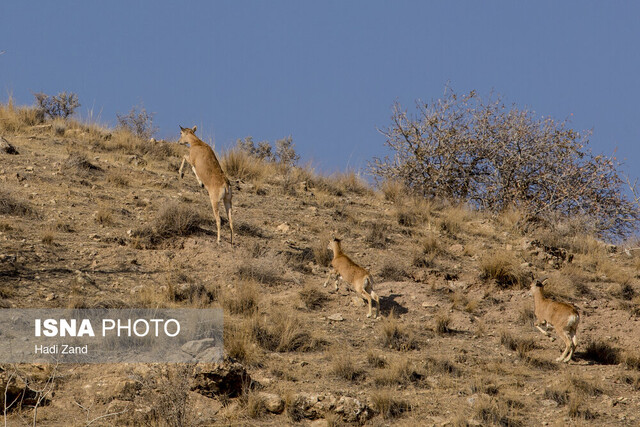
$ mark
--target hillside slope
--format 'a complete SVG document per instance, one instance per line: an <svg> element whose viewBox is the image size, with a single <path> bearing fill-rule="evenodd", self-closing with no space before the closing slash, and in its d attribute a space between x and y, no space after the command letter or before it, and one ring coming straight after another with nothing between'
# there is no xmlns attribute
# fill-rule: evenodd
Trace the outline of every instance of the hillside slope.
<svg viewBox="0 0 640 427"><path fill-rule="evenodd" d="M176 171L185 148L165 142L149 143L72 124L26 128L3 135L20 153L0 155L0 308L68 307L223 307L225 311L225 347L228 355L241 363L260 386L236 398L209 398L188 390L189 367L146 365L62 365L57 367L54 396L37 412L38 425L80 425L106 414L91 425L133 424L276 425L298 422L338 425L346 421L368 425L633 425L640 422L639 282L640 260L587 236L575 235L569 226L535 230L529 236L519 231L516 211L494 219L456 206L414 200L392 186L375 192L348 175L325 179L303 169L286 169L255 162L240 153L227 153L224 167L233 171L234 217L238 243L230 246L228 223L222 225L222 243L217 245L209 200L189 169L181 181ZM575 360L567 365L554 363L563 346L544 337L532 325L533 300L527 293L531 273L551 278L547 292L576 305L582 314ZM335 293L322 285L329 270L326 243L332 234L342 238L344 251L372 273L383 311L380 319L366 319L366 309L345 284ZM46 379L52 368L45 366L22 366L24 377ZM33 410L26 407L8 412L10 423L30 422ZM265 400L273 394L285 400L285 409L265 410ZM341 398L343 403L361 405L356 417L336 409ZM3 366L4 380L15 367Z"/></svg>

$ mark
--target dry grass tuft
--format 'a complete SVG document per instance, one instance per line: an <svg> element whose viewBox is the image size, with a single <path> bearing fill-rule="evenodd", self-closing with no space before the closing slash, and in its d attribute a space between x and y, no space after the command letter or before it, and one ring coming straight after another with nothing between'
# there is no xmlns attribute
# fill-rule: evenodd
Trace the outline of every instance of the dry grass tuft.
<svg viewBox="0 0 640 427"><path fill-rule="evenodd" d="M443 210L439 219L439 227L442 231L454 236L459 234L465 230L466 224L471 220L471 212L464 206L451 206Z"/></svg>
<svg viewBox="0 0 640 427"><path fill-rule="evenodd" d="M245 151L235 148L222 154L220 159L221 167L230 178L257 183L262 181L265 175L266 176L274 166L251 155Z"/></svg>
<svg viewBox="0 0 640 427"><path fill-rule="evenodd" d="M420 241L421 248L424 254L431 255L437 255L443 252L440 246L439 240L435 233L429 233Z"/></svg>
<svg viewBox="0 0 640 427"><path fill-rule="evenodd" d="M266 285L273 286L278 284L283 281L273 266L269 264L263 263L256 264L252 263L246 263L238 266L235 273L238 278L247 281L254 281Z"/></svg>
<svg viewBox="0 0 640 427"><path fill-rule="evenodd" d="M443 374L452 376L459 377L463 375L463 371L458 367L454 364L447 360L436 359L431 357L427 357L424 365L426 370L429 375Z"/></svg>
<svg viewBox="0 0 640 427"><path fill-rule="evenodd" d="M210 223L210 221L204 219L197 211L190 207L181 204L169 203L157 215L153 222L149 225L133 231L132 236L144 239L147 244L152 247L167 239L178 237L185 237L200 232L202 225Z"/></svg>
<svg viewBox="0 0 640 427"><path fill-rule="evenodd" d="M78 152L71 152L68 157L62 164L62 170L67 171L69 170L75 172L77 175L85 177L95 172L102 172L102 168L91 163L85 154Z"/></svg>
<svg viewBox="0 0 640 427"><path fill-rule="evenodd" d="M602 341L596 340L588 343L582 356L584 359L592 361L599 364L608 365L615 365L621 362L620 350Z"/></svg>
<svg viewBox="0 0 640 427"><path fill-rule="evenodd" d="M129 180L125 177L119 174L112 173L108 176L107 180L109 183L116 187L124 188L129 187Z"/></svg>
<svg viewBox="0 0 640 427"><path fill-rule="evenodd" d="M385 368L376 370L373 376L373 381L376 386L389 386L404 385L410 383L417 383L423 380L424 376L416 371L409 360L405 358L395 358Z"/></svg>
<svg viewBox="0 0 640 427"><path fill-rule="evenodd" d="M0 215L8 215L21 217L34 216L36 211L27 203L23 201L17 199L9 192L5 190L0 190Z"/></svg>
<svg viewBox="0 0 640 427"><path fill-rule="evenodd" d="M435 317L434 322L435 322L434 331L441 335L445 335L454 331L450 328L451 320L450 316L444 311L440 311Z"/></svg>
<svg viewBox="0 0 640 427"><path fill-rule="evenodd" d="M408 195L407 189L403 183L399 181L391 180L386 180L380 185L380 189L385 199L394 203L401 203Z"/></svg>
<svg viewBox="0 0 640 427"><path fill-rule="evenodd" d="M356 381L364 377L364 371L358 368L350 355L353 350L341 347L333 350L332 352L334 355L331 364L330 371L335 377L346 380L351 382Z"/></svg>
<svg viewBox="0 0 640 427"><path fill-rule="evenodd" d="M632 352L628 352L624 357L624 363L627 368L630 369L640 370L640 356L638 353Z"/></svg>
<svg viewBox="0 0 640 427"><path fill-rule="evenodd" d="M257 285L253 281L239 280L235 286L235 291L229 296L226 292L223 297L223 306L230 314L239 315L250 316L258 311L260 296L260 292Z"/></svg>
<svg viewBox="0 0 640 427"><path fill-rule="evenodd" d="M520 264L512 253L498 250L499 251L493 251L482 257L480 261L481 275L484 280L493 279L502 288L518 287L523 288L529 285L530 275L520 267Z"/></svg>
<svg viewBox="0 0 640 427"><path fill-rule="evenodd" d="M49 231L45 231L42 235L42 236L41 240L43 244L50 246L52 246L54 243L55 236L53 232Z"/></svg>
<svg viewBox="0 0 640 427"><path fill-rule="evenodd" d="M287 352L299 352L314 351L323 347L327 343L322 339L317 337L309 332L305 324L300 317L293 313L287 313L280 311L274 311L268 319L263 318L253 324L253 330L254 336L259 345L268 351Z"/></svg>
<svg viewBox="0 0 640 427"><path fill-rule="evenodd" d="M406 401L396 398L397 393L388 389L381 389L373 392L370 397L373 409L386 420L396 418L407 412L411 411L411 405Z"/></svg>
<svg viewBox="0 0 640 427"><path fill-rule="evenodd" d="M534 327L535 325L535 314L533 309L531 305L527 304L522 306L520 310L518 319L520 324L527 326Z"/></svg>
<svg viewBox="0 0 640 427"><path fill-rule="evenodd" d="M21 133L27 130L27 128L44 123L44 116L43 112L36 108L32 107L15 107L11 97L6 105L0 105L0 131L8 133Z"/></svg>
<svg viewBox="0 0 640 427"><path fill-rule="evenodd" d="M332 251L328 248L329 238L322 238L317 242L313 245L312 250L313 257L316 263L317 264L324 267L328 267L333 259Z"/></svg>
<svg viewBox="0 0 640 427"><path fill-rule="evenodd" d="M264 231L259 227L255 225L245 222L241 222L234 226L234 231L237 235L242 236L253 237L262 239L267 237Z"/></svg>
<svg viewBox="0 0 640 427"><path fill-rule="evenodd" d="M588 408L588 404L582 395L578 393L573 393L570 397L568 404L568 413L571 418L577 418L585 420L593 420L597 418L598 414L594 412Z"/></svg>
<svg viewBox="0 0 640 427"><path fill-rule="evenodd" d="M392 311L388 316L382 319L380 326L381 343L384 348L389 348L400 351L407 351L419 348L418 344L412 332L406 332L404 327L400 323Z"/></svg>
<svg viewBox="0 0 640 427"><path fill-rule="evenodd" d="M113 217L110 211L106 209L101 209L96 212L96 213L94 218L97 223L106 226L113 225L114 223Z"/></svg>
<svg viewBox="0 0 640 427"><path fill-rule="evenodd" d="M328 298L326 294L313 285L307 285L305 288L299 291L299 295L306 308L312 310L318 309L323 307L328 300Z"/></svg>
<svg viewBox="0 0 640 427"><path fill-rule="evenodd" d="M513 416L512 412L513 412L508 403L501 399L494 397L480 396L474 404L475 415L479 420L487 425L494 425L515 427L523 425L523 423Z"/></svg>
<svg viewBox="0 0 640 427"><path fill-rule="evenodd" d="M404 268L396 263L387 260L383 266L379 274L383 281L402 281L407 277L407 273Z"/></svg>
<svg viewBox="0 0 640 427"><path fill-rule="evenodd" d="M516 337L505 331L501 331L500 343L507 348L513 351L517 351L519 355L523 356L530 351L536 348L535 340L530 338Z"/></svg>
<svg viewBox="0 0 640 427"><path fill-rule="evenodd" d="M369 224L369 229L367 234L365 237L365 242L369 244L370 247L380 249L384 249L387 245L387 241L388 227L385 223L375 222Z"/></svg>
<svg viewBox="0 0 640 427"><path fill-rule="evenodd" d="M260 366L262 361L262 352L259 347L254 335L254 325L258 321L256 315L240 321L234 318L226 318L224 325L224 345L225 351L229 357L231 357L248 366Z"/></svg>
<svg viewBox="0 0 640 427"><path fill-rule="evenodd" d="M329 178L337 189L343 194L350 193L360 196L362 196L373 193L371 189L365 181L352 171L351 172L339 173L334 175Z"/></svg>

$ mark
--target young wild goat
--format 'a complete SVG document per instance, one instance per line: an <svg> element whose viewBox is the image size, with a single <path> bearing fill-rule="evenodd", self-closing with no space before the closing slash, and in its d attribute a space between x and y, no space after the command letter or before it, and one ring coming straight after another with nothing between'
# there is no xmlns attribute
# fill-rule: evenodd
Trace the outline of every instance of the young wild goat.
<svg viewBox="0 0 640 427"><path fill-rule="evenodd" d="M551 300L545 297L543 293L544 283L549 279L545 279L541 281L534 279L531 285L531 293L534 298L534 309L536 320L535 325L544 335L549 336L547 329L550 323L565 343L566 347L561 356L556 359L556 361L569 362L573 356L577 343L576 333L580 318L579 314L575 308L568 304ZM541 329L541 325L545 325L545 329Z"/></svg>
<svg viewBox="0 0 640 427"><path fill-rule="evenodd" d="M221 221L219 210L219 203L222 198L231 230L231 244L233 244L232 198L231 186L222 169L211 147L198 138L195 134L197 127L195 126L191 129L180 126L181 132L180 138L178 142L183 145L190 145L190 149L189 154L184 156L179 171L180 178L183 178L184 174L183 169L186 161L190 164L200 186L206 188L209 194L217 227L217 243L220 243Z"/></svg>
<svg viewBox="0 0 640 427"><path fill-rule="evenodd" d="M373 281L371 275L363 268L354 263L348 256L343 253L339 239L335 238L329 244L328 248L333 251L332 270L324 284L325 288L333 276L336 292L338 289L338 283L340 279L344 280L352 285L355 291L368 301L369 310L367 316L372 317L372 300L376 301L376 318L378 317L380 309L379 297L373 290Z"/></svg>

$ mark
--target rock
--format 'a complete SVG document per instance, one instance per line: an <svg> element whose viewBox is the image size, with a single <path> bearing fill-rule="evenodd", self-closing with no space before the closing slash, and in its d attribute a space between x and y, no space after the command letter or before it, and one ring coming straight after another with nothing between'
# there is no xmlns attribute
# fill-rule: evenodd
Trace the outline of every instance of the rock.
<svg viewBox="0 0 640 427"><path fill-rule="evenodd" d="M216 399L212 399L195 392L188 392L187 399L190 408L197 417L199 422L208 425L213 425L217 414L218 414L223 407L222 403Z"/></svg>
<svg viewBox="0 0 640 427"><path fill-rule="evenodd" d="M280 232L285 233L289 232L290 228L289 224L283 223L276 227L276 230Z"/></svg>
<svg viewBox="0 0 640 427"><path fill-rule="evenodd" d="M328 316L328 320L335 321L343 321L344 319L340 312L335 314L331 314L333 315Z"/></svg>
<svg viewBox="0 0 640 427"><path fill-rule="evenodd" d="M181 350L193 356L196 356L204 350L209 348L215 346L215 340L212 338L206 338L204 339L191 341L187 342L181 346Z"/></svg>
<svg viewBox="0 0 640 427"><path fill-rule="evenodd" d="M342 415L343 421L349 423L356 423L354 422L362 423L372 417L373 413L371 409L357 399L351 397L343 396L338 400L335 409L336 414Z"/></svg>
<svg viewBox="0 0 640 427"><path fill-rule="evenodd" d="M275 414L279 414L283 412L285 404L283 399L279 395L271 393L261 392L260 391L259 396L263 401L267 411Z"/></svg>
<svg viewBox="0 0 640 427"><path fill-rule="evenodd" d="M58 296L54 293L51 293L46 296L45 301L52 301L56 299L57 297Z"/></svg>
<svg viewBox="0 0 640 427"><path fill-rule="evenodd" d="M426 283L428 279L428 275L427 271L421 269L416 271L411 274L411 278L416 282L421 283Z"/></svg>
<svg viewBox="0 0 640 427"><path fill-rule="evenodd" d="M449 252L453 253L454 254L459 254L463 252L464 250L464 249L463 245L459 244L455 244L449 247Z"/></svg>
<svg viewBox="0 0 640 427"><path fill-rule="evenodd" d="M20 153L15 148L15 147L8 142L5 138L0 136L0 151L2 151L6 153L7 154L16 155Z"/></svg>
<svg viewBox="0 0 640 427"><path fill-rule="evenodd" d="M197 361L205 363L221 363L224 357L224 352L222 347L218 347L214 346L215 347L210 347L197 354Z"/></svg>
<svg viewBox="0 0 640 427"><path fill-rule="evenodd" d="M115 386L113 395L118 399L126 401L133 401L139 392L142 388L142 384L141 382L130 379L119 381Z"/></svg>
<svg viewBox="0 0 640 427"><path fill-rule="evenodd" d="M233 398L238 396L252 383L251 378L241 363L226 361L222 363L197 365L195 374L191 382L191 390L208 397L220 396L221 395Z"/></svg>
<svg viewBox="0 0 640 427"><path fill-rule="evenodd" d="M366 304L362 298L357 296L353 296L352 299L352 304L357 307L364 307Z"/></svg>

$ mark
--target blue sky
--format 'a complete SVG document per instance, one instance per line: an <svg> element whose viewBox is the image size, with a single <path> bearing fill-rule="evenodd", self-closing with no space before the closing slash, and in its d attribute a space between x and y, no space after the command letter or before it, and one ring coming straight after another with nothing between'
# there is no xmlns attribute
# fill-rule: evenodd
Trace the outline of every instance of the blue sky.
<svg viewBox="0 0 640 427"><path fill-rule="evenodd" d="M637 104L640 97L640 3L625 2L403 1L126 1L90 2L5 0L0 6L0 56L0 102L12 95L18 104L32 104L34 92L56 93L67 90L79 94L81 115L87 117L91 111L104 124L115 125L117 112L124 113L140 103L155 114L159 138L177 138L178 126L198 125L200 136L220 149L235 144L235 139L251 135L256 141L277 139L291 134L304 163L311 160L319 171L362 170L373 156L385 155L384 139L375 128L388 126L392 104L396 100L411 108L417 98L427 101L442 95L446 83L459 93L474 89L485 95L493 90L503 95L505 102L534 110L537 114L562 119L570 117L572 127L579 130L593 129L591 144L593 151L626 158L626 171L635 177L640 176L640 123Z"/></svg>

